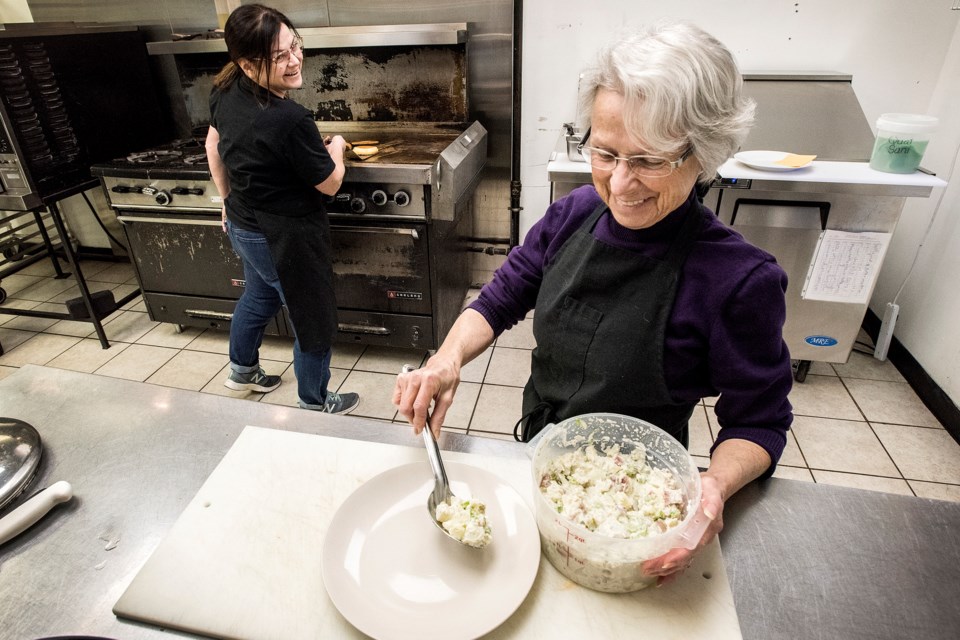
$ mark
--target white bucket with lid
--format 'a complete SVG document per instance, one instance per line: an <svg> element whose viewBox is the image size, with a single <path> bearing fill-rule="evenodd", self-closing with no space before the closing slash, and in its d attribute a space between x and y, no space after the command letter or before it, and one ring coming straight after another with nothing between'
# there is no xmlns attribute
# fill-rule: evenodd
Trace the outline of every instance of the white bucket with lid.
<svg viewBox="0 0 960 640"><path fill-rule="evenodd" d="M880 116L877 121L877 135L870 162L870 167L876 170L891 173L911 173L917 171L931 136L938 126L938 118L925 115L894 113L887 113Z"/></svg>

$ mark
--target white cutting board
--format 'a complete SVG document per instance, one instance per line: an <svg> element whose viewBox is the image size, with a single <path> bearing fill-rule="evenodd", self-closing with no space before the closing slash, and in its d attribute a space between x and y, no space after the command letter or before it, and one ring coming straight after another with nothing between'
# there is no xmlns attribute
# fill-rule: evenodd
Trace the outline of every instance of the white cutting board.
<svg viewBox="0 0 960 640"><path fill-rule="evenodd" d="M188 632L223 638L278 639L365 638L340 615L325 591L320 567L323 536L339 504L366 480L387 469L412 462L423 462L425 475L430 471L423 448L379 444L247 426L113 608L116 615ZM632 594L617 595L594 592L568 581L542 557L536 582L518 611L487 637L535 639L629 637L724 640L742 638L718 542L708 546L680 580L662 589L649 588ZM530 462L445 451L444 459L481 467L504 478L531 504Z"/></svg>

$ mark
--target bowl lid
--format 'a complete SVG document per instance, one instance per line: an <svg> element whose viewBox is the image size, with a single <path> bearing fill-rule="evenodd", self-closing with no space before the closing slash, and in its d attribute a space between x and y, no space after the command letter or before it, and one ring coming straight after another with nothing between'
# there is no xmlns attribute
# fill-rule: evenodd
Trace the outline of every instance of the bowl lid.
<svg viewBox="0 0 960 640"><path fill-rule="evenodd" d="M32 426L22 421L12 418L0 417L0 508L5 506L23 491L35 475L40 461L42 449L40 436Z"/></svg>
<svg viewBox="0 0 960 640"><path fill-rule="evenodd" d="M897 133L928 133L933 132L937 127L940 121L936 117L918 114L896 113L885 113L880 116L877 121L878 130L882 130Z"/></svg>

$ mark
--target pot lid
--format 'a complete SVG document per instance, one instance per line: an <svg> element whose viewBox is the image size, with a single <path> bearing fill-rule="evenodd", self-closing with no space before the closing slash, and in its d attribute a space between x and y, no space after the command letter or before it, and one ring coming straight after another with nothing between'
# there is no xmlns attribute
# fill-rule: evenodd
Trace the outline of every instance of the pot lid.
<svg viewBox="0 0 960 640"><path fill-rule="evenodd" d="M42 450L40 436L32 426L22 421L12 418L0 417L0 509L5 506L23 491L32 479L38 468Z"/></svg>

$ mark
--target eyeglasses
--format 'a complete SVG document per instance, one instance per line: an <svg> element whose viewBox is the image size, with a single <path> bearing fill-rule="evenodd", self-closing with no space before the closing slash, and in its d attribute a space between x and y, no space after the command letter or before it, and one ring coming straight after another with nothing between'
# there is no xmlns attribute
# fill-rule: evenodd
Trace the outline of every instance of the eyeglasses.
<svg viewBox="0 0 960 640"><path fill-rule="evenodd" d="M582 143L577 146L582 155L593 168L603 171L613 171L621 160L626 162L628 169L635 175L642 177L665 177L681 166L692 153L692 149L688 148L679 159L672 161L664 157L649 155L637 155L625 157L617 156L607 151L598 148L584 145L589 136L589 128Z"/></svg>
<svg viewBox="0 0 960 640"><path fill-rule="evenodd" d="M273 63L279 66L288 64L292 55L298 55L302 52L303 42L302 38L298 37L295 37L289 49L284 50L274 54L271 59Z"/></svg>

